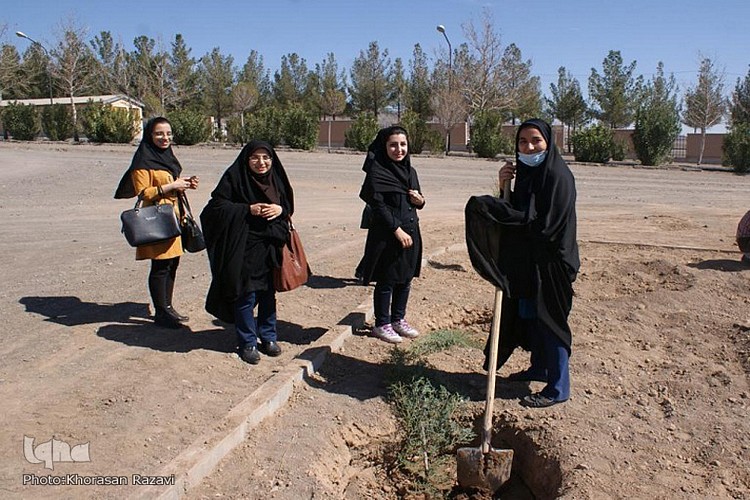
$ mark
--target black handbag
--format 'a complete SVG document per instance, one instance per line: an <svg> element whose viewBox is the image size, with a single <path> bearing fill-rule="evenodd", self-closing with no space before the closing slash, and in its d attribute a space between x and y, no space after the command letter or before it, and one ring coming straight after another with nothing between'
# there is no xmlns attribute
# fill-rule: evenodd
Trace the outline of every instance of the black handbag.
<svg viewBox="0 0 750 500"><path fill-rule="evenodd" d="M134 247L156 243L174 238L180 234L180 229L173 205L168 203L145 206L141 206L143 199L139 196L133 209L127 210L121 213L122 232L130 245Z"/></svg>
<svg viewBox="0 0 750 500"><path fill-rule="evenodd" d="M193 253L201 251L205 249L206 245L203 233L193 215L190 206L187 196L184 192L179 195L179 202L181 214L181 235L183 250Z"/></svg>

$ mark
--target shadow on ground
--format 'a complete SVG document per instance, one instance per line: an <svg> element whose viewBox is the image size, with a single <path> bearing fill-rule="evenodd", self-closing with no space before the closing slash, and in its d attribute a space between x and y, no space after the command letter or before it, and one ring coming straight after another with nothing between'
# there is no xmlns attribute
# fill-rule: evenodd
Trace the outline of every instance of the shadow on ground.
<svg viewBox="0 0 750 500"><path fill-rule="evenodd" d="M150 317L148 304L132 302L106 303L85 302L74 296L44 297L30 296L19 299L19 303L25 306L27 312L35 313L44 316L46 321L68 326L73 326L105 322L128 323L141 323Z"/></svg>
<svg viewBox="0 0 750 500"><path fill-rule="evenodd" d="M313 289L332 289L343 288L347 286L359 286L360 282L354 278L341 278L329 276L312 275L309 278L306 286Z"/></svg>
<svg viewBox="0 0 750 500"><path fill-rule="evenodd" d="M237 348L236 334L232 325L215 320L213 323L217 328L198 331L192 331L187 327L175 330L159 327L150 322L139 325L106 325L98 330L97 335L112 341L120 342L126 345L144 347L160 351L173 352L187 352L198 349L204 349L227 353L236 352ZM278 341L299 345L308 345L314 342L325 333L326 329L318 327L306 328L296 324L282 321L278 321L277 326Z"/></svg>
<svg viewBox="0 0 750 500"><path fill-rule="evenodd" d="M97 332L98 336L127 345L145 347L160 351L179 352L187 352L197 349L204 349L222 352L234 352L236 348L236 339L233 326L216 320L212 323L216 328L200 331L191 331L189 326L176 330L159 327L151 321L148 304L131 302L104 304L83 301L76 296L45 297L32 296L20 298L19 303L25 306L27 312L38 314L45 317L44 321L52 322L70 327L89 324L105 323ZM277 321L278 340L284 342L297 345L310 345L326 333L326 328L314 327L305 328L298 324L282 321Z"/></svg>
<svg viewBox="0 0 750 500"><path fill-rule="evenodd" d="M396 380L404 380L404 374L408 374L415 373L430 380L435 386L443 385L450 391L458 394L471 401L484 401L487 378L486 373L482 372L465 373L447 372L429 367L424 367L415 372L404 371L404 366L386 362L380 363L373 363L341 354L329 352L324 363L318 371L319 378L306 377L306 382L313 387L333 393L346 395L362 401L377 397L386 398L388 391L388 384ZM506 400L515 400L532 393L528 382L510 382L504 379L497 378L495 398ZM313 357L316 353L311 351L300 354L300 358Z"/></svg>
<svg viewBox="0 0 750 500"><path fill-rule="evenodd" d="M738 272L750 270L750 266L739 260L719 259L714 259L710 260L706 260L701 262L688 264L688 267L690 267L702 270L714 270L726 272Z"/></svg>

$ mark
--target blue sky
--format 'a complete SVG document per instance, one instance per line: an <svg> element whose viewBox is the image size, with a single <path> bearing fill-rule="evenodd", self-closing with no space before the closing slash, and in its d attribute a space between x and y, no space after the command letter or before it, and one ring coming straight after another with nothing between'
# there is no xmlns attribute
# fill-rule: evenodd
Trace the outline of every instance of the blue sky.
<svg viewBox="0 0 750 500"><path fill-rule="evenodd" d="M182 34L196 59L217 47L234 58L235 65L242 67L251 49L257 49L272 72L278 68L282 55L297 52L311 69L333 51L340 66L348 72L354 59L373 40L393 58L401 56L407 68L415 43L419 43L429 58L448 46L435 26L442 23L454 48L466 40L461 26L472 20L479 27L485 10L491 14L504 46L513 42L521 49L524 59L532 59L532 72L542 78L542 90L548 95L550 83L557 81L557 68L564 65L579 81L585 95L592 66L601 72L601 65L609 50L619 50L625 62L637 61L636 72L650 78L660 60L664 62L666 72L674 74L682 91L694 85L701 56L709 56L726 72L726 93L733 89L737 79L746 77L750 60L750 30L746 29L750 13L750 0L630 0L614 1L592 0L537 0L530 2L463 0L368 1L362 0L257 0L212 2L194 0L113 2L109 1L69 0L5 1L0 26L7 25L2 41L15 44L22 53L30 42L13 35L20 30L49 47L53 45L63 23L70 19L87 30L89 39L101 31L109 31L131 51L134 37L146 34L168 47L177 32Z"/></svg>

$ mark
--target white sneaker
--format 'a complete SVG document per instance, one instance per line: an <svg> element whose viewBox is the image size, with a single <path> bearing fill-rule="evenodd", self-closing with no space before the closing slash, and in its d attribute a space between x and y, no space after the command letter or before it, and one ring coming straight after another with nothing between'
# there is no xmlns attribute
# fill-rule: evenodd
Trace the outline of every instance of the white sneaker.
<svg viewBox="0 0 750 500"><path fill-rule="evenodd" d="M372 335L386 342L395 344L403 341L402 337L397 334L392 327L391 324L386 324L379 327L373 327L372 331Z"/></svg>
<svg viewBox="0 0 750 500"><path fill-rule="evenodd" d="M409 325L406 320L402 319L392 324L392 328L395 332L401 336L408 338L413 338L418 337L419 333L416 329Z"/></svg>

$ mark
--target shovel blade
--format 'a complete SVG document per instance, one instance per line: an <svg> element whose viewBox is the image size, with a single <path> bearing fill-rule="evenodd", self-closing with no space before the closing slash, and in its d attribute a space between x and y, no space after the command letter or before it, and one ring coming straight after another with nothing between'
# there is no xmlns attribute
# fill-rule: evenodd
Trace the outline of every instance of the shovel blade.
<svg viewBox="0 0 750 500"><path fill-rule="evenodd" d="M509 480L512 466L513 454L513 449L499 449L490 448L489 453L483 453L481 448L472 448L468 447L457 449L457 476L459 485L463 488L478 488L495 493L503 484Z"/></svg>

